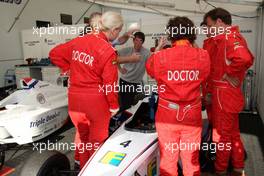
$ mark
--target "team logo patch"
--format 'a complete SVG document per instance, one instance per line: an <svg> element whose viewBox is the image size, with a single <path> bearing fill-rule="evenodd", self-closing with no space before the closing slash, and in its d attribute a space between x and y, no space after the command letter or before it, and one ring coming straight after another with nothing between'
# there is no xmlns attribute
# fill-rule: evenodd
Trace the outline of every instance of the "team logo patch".
<svg viewBox="0 0 264 176"><path fill-rule="evenodd" d="M118 63L117 60L113 60L112 63L114 65L116 65Z"/></svg>
<svg viewBox="0 0 264 176"><path fill-rule="evenodd" d="M100 161L100 163L112 165L117 167L117 165L118 167L124 158L125 158L126 154L124 153L122 153L110 151L109 152L108 151Z"/></svg>
<svg viewBox="0 0 264 176"><path fill-rule="evenodd" d="M148 171L147 176L157 176L157 161L155 157L153 160L152 158L152 160L148 165L148 166L147 173Z"/></svg>
<svg viewBox="0 0 264 176"><path fill-rule="evenodd" d="M234 42L234 45L239 45L241 43L237 41L238 42Z"/></svg>

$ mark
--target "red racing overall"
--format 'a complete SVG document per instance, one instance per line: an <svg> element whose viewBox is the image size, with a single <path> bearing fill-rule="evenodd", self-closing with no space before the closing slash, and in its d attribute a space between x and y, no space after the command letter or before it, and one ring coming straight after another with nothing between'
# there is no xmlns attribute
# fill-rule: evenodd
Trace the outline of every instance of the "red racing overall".
<svg viewBox="0 0 264 176"><path fill-rule="evenodd" d="M111 86L113 90L113 85L116 84L118 77L118 71L115 62L117 56L115 51L109 43L106 37L103 33L97 34L88 34L82 37L79 37L68 42L57 46L50 53L51 62L61 68L63 72L69 71L70 75L69 81L68 104L69 102L69 114L73 123L76 128L76 133L75 142L77 149L75 152L75 159L80 161L80 167L82 168L91 155L108 136L108 128L111 115L110 112L117 110L119 108L118 103L118 95L112 91L107 94L105 92L105 86Z"/></svg>
<svg viewBox="0 0 264 176"><path fill-rule="evenodd" d="M242 142L240 138L239 123L238 113L241 111L244 105L244 98L240 88L247 70L253 63L253 57L247 46L245 39L239 33L238 27L235 26L230 29L230 34L222 34L212 38L206 39L205 44L210 47L205 47L207 50L211 58L211 71L208 83L211 87L212 99L212 112L213 134L213 141L225 147L221 149L218 148L216 156L215 168L217 172L223 172L227 169L230 156L231 158L232 164L235 169L240 169L244 168L244 150ZM223 78L225 74L239 79L241 85L235 87L225 80Z"/></svg>
<svg viewBox="0 0 264 176"><path fill-rule="evenodd" d="M159 145L161 157L160 160L160 176L177 176L177 162L180 155L183 165L183 174L186 176L200 175L199 156L199 149L201 138L202 125L201 110L201 98L200 87L202 82L206 80L210 70L210 63L208 53L202 49L192 47L188 40L179 40L174 43L172 48L165 49L155 53L148 59L146 66L147 71L150 76L156 79L159 87L164 86L164 91L159 90L159 98L158 109L156 115L156 127L158 135Z"/></svg>
<svg viewBox="0 0 264 176"><path fill-rule="evenodd" d="M212 85L209 80L211 80L210 78L210 74L209 75L206 82L203 83L202 90L203 91L202 94L204 99L206 111L207 113L207 117L210 124L212 124L212 104L208 102L206 102L206 95L210 97L211 99L212 89ZM208 52L209 54L209 51L214 47L210 45L211 42L210 41L214 39L211 37L206 40L205 40L203 45L203 49L207 50ZM210 72L212 71L212 64L211 59L212 59L210 56L210 70L211 68Z"/></svg>

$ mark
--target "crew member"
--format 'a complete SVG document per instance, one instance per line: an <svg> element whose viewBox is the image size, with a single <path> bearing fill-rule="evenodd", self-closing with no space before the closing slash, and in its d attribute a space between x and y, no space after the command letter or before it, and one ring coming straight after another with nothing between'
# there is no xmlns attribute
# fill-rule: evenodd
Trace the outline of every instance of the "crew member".
<svg viewBox="0 0 264 176"><path fill-rule="evenodd" d="M120 14L113 12L106 12L101 16L100 31L98 34L94 33L79 37L68 42L57 46L49 52L52 63L61 68L63 72L69 72L69 91L68 96L69 110L69 114L73 123L76 128L76 136L75 141L77 148L76 152L79 152L80 166L82 168L91 155L108 136L108 128L110 119L119 109L117 92L112 91L105 94L105 86L113 86L117 83L118 73L116 62L117 55L115 50L109 43L117 38L123 26L123 20Z"/></svg>
<svg viewBox="0 0 264 176"><path fill-rule="evenodd" d="M141 56L139 61L135 63L127 63L119 67L120 74L121 73L119 82L120 88L119 96L120 108L122 110L124 110L128 108L132 105L133 105L135 101L135 96L139 93L143 93L141 92L137 92L138 86L141 86L143 81L143 77L145 73L145 63L148 57L149 57L150 51L143 47L143 44L145 40L145 36L144 33L140 32L136 32L134 35L133 42L134 46L133 47L129 47L118 50L118 53L119 57L131 56L135 55L139 55ZM139 89L142 90L144 89Z"/></svg>
<svg viewBox="0 0 264 176"><path fill-rule="evenodd" d="M99 12L95 12L91 14L89 18L89 25L87 25L84 29L83 33L80 35L83 36L86 34L93 33L98 34L100 31L100 23L102 15L103 14ZM110 41L110 42L113 47L117 45L121 45L126 43L129 38L133 38L133 33L139 29L134 27L129 27L127 32L117 38L113 41ZM134 63L139 61L140 59L141 58L139 54L133 53L132 55L124 56L117 56L117 62L118 64L127 63ZM79 154L77 151L75 154L75 169L78 170L80 164L79 159Z"/></svg>
<svg viewBox="0 0 264 176"><path fill-rule="evenodd" d="M202 88L202 96L203 94L202 101L204 106L206 110L207 116L209 122L210 128L212 125L212 105L211 101L212 89L212 85L207 81L203 83ZM203 44L203 49L207 50L208 52L211 48L210 41L214 39L213 38L212 36L215 34L211 34L210 31L206 25L205 20L203 20L202 24L201 22L201 27L206 28L207 28L208 33L206 35L207 38ZM212 64L211 59L210 57L210 63ZM211 64L210 67L212 71L212 66ZM210 79L210 73L208 79Z"/></svg>
<svg viewBox="0 0 264 176"><path fill-rule="evenodd" d="M180 29L180 27L194 29L194 25L192 21L186 17L176 17L169 20L166 28L170 30L169 39L172 43L172 48L163 49L153 54L148 60L146 66L147 73L152 77L156 79L158 86L165 85L164 87L165 91L159 91L159 97L158 108L156 114L156 129L158 134L158 138L160 151L160 176L177 176L178 174L177 162L180 156L183 166L183 175L188 176L196 176L200 175L199 155L199 148L201 139L202 123L200 86L206 79L210 70L210 64L208 52L202 49L193 47L196 36L193 29L186 33L178 33L176 28Z"/></svg>
<svg viewBox="0 0 264 176"><path fill-rule="evenodd" d="M204 22L208 28L216 34L215 37L208 38L204 43L204 48L207 49L211 58L212 66L211 72L208 83L212 88L211 90L212 94L212 112L213 134L213 141L222 146L222 145L226 147L220 150L217 146L215 166L216 172L219 175L226 175L229 159L232 161L233 168L232 176L239 176L243 174L244 162L244 148L240 137L239 124L239 118L238 114L242 109L244 105L244 98L240 88L247 70L253 63L253 56L249 50L246 42L242 35L239 32L238 26L232 26L232 21L231 14L223 8L217 8L208 12L204 17L205 21ZM231 149L227 146L231 146Z"/></svg>

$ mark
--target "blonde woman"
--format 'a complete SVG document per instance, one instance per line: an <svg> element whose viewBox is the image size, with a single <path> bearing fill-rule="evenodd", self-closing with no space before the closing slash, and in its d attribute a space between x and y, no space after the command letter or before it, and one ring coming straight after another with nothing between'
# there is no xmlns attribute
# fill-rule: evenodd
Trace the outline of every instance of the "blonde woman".
<svg viewBox="0 0 264 176"><path fill-rule="evenodd" d="M88 33L95 33L95 34L100 32L100 22L102 15L103 14L99 12L95 12L90 15L89 23L90 24L85 27L83 33L80 35L84 35ZM124 34L117 38L113 41L111 41L112 46L114 47L117 45L122 45L126 43L129 39L134 37L133 34L134 32L139 31L139 26L138 26L134 24L134 26L130 26L128 29L128 31L124 33ZM139 62L141 59L141 55L134 53L132 55L126 56L119 56L117 57L117 61L119 64L128 63L132 63Z"/></svg>
<svg viewBox="0 0 264 176"><path fill-rule="evenodd" d="M61 68L63 72L70 72L70 81L68 97L69 109L69 114L73 123L76 128L76 133L75 142L77 149L75 154L78 158L80 162L80 167L82 168L91 155L108 136L108 129L110 118L119 110L118 99L118 95L113 91L106 93L105 91L105 87L114 87L118 78L118 71L116 63L116 59L117 57L115 49L111 46L110 42L115 40L118 36L123 26L123 20L120 14L115 12L105 12L102 16L100 22L100 32L97 34L90 34L74 39L69 42L56 46L50 53L51 62Z"/></svg>

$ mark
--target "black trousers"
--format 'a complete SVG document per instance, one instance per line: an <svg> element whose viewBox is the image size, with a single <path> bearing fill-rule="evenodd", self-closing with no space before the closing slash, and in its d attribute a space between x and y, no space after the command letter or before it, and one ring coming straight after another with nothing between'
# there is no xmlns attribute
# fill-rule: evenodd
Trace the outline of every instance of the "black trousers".
<svg viewBox="0 0 264 176"><path fill-rule="evenodd" d="M135 99L136 95L141 94L141 92L137 92L136 89L142 84L138 83L131 83L126 81L122 79L120 79L119 82L120 89L119 94L119 101L120 111L126 110L127 109L131 107L131 105L135 105L137 103Z"/></svg>

